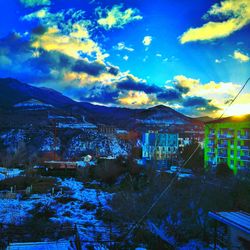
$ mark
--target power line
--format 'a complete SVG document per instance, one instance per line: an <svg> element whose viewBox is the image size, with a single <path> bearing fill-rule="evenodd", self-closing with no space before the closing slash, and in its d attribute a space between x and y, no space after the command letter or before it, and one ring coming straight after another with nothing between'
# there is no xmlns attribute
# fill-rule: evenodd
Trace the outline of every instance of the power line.
<svg viewBox="0 0 250 250"><path fill-rule="evenodd" d="M175 174L171 181L170 182L161 193L157 198L152 204L143 216L138 220L136 224L135 223L126 235L126 237L135 230L136 227L143 222L143 221L152 210L155 206L160 200L164 194L166 194L169 190L170 188L178 177L179 171L180 173L181 167ZM200 146L200 144L199 143L193 152L189 157L182 165L183 166L189 162L189 161L193 156L196 152Z"/></svg>
<svg viewBox="0 0 250 250"><path fill-rule="evenodd" d="M234 98L224 110L224 111L219 118L220 119L221 119L230 106L231 106L238 97L245 87L250 79L250 77L249 77L240 90Z"/></svg>
<svg viewBox="0 0 250 250"><path fill-rule="evenodd" d="M132 227L125 236L124 239L126 239L128 235L130 235L144 220L147 216L153 209L157 204L163 196L163 195L167 193L176 180L181 169L179 169L175 174L171 181L170 182L163 190L157 198L152 204L149 208L144 214ZM237 94L232 101L231 101L222 114L219 118L220 119L222 118L226 111L234 102L238 97L245 87L250 79L250 77L249 77ZM182 165L182 167L191 159L196 152L200 146L200 144L198 144L196 148L195 148L193 152L189 157Z"/></svg>

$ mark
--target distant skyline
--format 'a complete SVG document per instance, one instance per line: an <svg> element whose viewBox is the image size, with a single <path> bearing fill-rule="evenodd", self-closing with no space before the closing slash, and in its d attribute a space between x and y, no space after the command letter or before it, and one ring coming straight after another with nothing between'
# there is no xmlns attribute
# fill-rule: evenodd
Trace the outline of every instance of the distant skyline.
<svg viewBox="0 0 250 250"><path fill-rule="evenodd" d="M166 105L190 116L200 116L209 115L215 117L220 115L229 101L233 98L250 75L250 0L240 0L209 1L201 0L128 0L124 1L112 0L12 0L7 1L0 0L0 77L12 77L24 82L38 86L44 86L53 88L76 100L109 106L120 106L134 108L142 108L162 104ZM237 115L250 113L250 88L249 83L240 96L225 115Z"/></svg>

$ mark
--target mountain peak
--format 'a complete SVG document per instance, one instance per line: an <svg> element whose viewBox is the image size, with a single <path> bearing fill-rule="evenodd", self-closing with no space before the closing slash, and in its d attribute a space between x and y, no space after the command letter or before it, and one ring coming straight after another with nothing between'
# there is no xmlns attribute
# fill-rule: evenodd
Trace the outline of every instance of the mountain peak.
<svg viewBox="0 0 250 250"><path fill-rule="evenodd" d="M167 110L171 109L171 108L162 104L158 105L157 105L150 108L148 109L155 110Z"/></svg>

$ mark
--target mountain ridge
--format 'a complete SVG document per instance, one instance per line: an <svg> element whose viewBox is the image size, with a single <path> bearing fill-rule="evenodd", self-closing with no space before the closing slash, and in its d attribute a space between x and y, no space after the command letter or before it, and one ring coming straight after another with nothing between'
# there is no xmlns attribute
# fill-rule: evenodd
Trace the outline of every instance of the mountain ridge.
<svg viewBox="0 0 250 250"><path fill-rule="evenodd" d="M200 122L195 119L189 117L165 105L158 105L145 109L146 108L138 109L133 109L125 107L110 107L84 102L78 102L53 89L45 87L38 87L21 82L13 78L0 78L0 106L7 106L11 109L17 103L31 99L35 99L54 106L57 108L65 110L72 113L83 115L87 118L88 121L96 124L101 123L118 126L119 127L124 127L124 125L132 127L136 126L137 122L142 123L149 121L154 121L167 124L168 119L170 122L176 121L180 124L194 124Z"/></svg>

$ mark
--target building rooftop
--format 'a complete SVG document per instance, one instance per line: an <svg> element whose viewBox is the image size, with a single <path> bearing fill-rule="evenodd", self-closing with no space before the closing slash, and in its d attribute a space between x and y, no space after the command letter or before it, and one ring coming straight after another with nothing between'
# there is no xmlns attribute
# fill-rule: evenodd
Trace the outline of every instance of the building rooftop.
<svg viewBox="0 0 250 250"><path fill-rule="evenodd" d="M218 123L233 122L237 123L238 122L250 122L250 114L246 114L248 115L236 116L232 116L220 119L218 119L211 121L205 123L205 124Z"/></svg>
<svg viewBox="0 0 250 250"><path fill-rule="evenodd" d="M228 225L233 226L249 234L250 234L250 214L246 212L240 211L236 211L238 212L209 212L209 216L223 223Z"/></svg>

